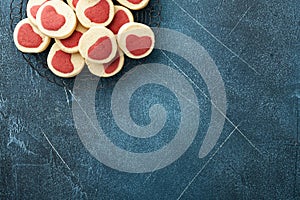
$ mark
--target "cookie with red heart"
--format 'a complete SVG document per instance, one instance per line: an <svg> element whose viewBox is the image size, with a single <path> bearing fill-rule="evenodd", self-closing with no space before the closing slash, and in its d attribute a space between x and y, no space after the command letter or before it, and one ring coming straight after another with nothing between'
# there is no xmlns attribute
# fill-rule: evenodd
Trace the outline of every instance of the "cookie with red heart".
<svg viewBox="0 0 300 200"><path fill-rule="evenodd" d="M132 22L134 21L134 18L130 10L122 6L115 6L114 9L114 16L113 21L106 27L108 28L115 34L117 34L119 30L125 23Z"/></svg>
<svg viewBox="0 0 300 200"><path fill-rule="evenodd" d="M115 57L111 62L103 64L94 63L87 60L86 59L86 63L90 72L95 75L101 77L110 77L118 73L123 68L124 62L124 55L121 49L118 48L118 49L117 53Z"/></svg>
<svg viewBox="0 0 300 200"><path fill-rule="evenodd" d="M39 53L45 50L48 46L51 40L48 36L44 35L36 26L32 25L29 19L27 18L26 18L22 20L15 26L13 37L14 35L14 42L17 48L21 51L25 53Z"/></svg>
<svg viewBox="0 0 300 200"><path fill-rule="evenodd" d="M117 0L120 4L132 10L139 10L145 8L148 4L150 0Z"/></svg>
<svg viewBox="0 0 300 200"><path fill-rule="evenodd" d="M48 1L41 6L38 10L36 17L36 20L38 28L46 35L53 38L63 39L68 37L72 34L76 27L77 23L76 15L75 14L71 8L67 4L62 1L58 0L51 0L53 1Z"/></svg>
<svg viewBox="0 0 300 200"><path fill-rule="evenodd" d="M97 25L108 26L106 25L110 24L113 19L114 15L114 5L112 1L113 0L91 0L87 1L83 0L79 1L76 7L76 14L81 24L87 28Z"/></svg>
<svg viewBox="0 0 300 200"><path fill-rule="evenodd" d="M80 0L67 0L67 2L72 9L75 10L79 1Z"/></svg>
<svg viewBox="0 0 300 200"><path fill-rule="evenodd" d="M95 27L91 27L88 31L83 34L79 41L79 51L80 53L85 59L95 63L109 63L115 56L118 48L115 36L112 31L111 31L105 27L101 26L93 26Z"/></svg>
<svg viewBox="0 0 300 200"><path fill-rule="evenodd" d="M117 36L118 43L120 47L127 56L134 59L138 59L143 58L149 55L152 51L154 47L155 42L155 38L154 34L152 30L149 26L139 23L135 22L131 22L123 25L120 29Z"/></svg>
<svg viewBox="0 0 300 200"><path fill-rule="evenodd" d="M29 0L27 4L26 10L27 16L31 22L32 24L36 25L36 15L38 11L41 6L42 5L49 0Z"/></svg>
<svg viewBox="0 0 300 200"><path fill-rule="evenodd" d="M82 70L85 64L84 60L80 54L78 53L70 54L63 51L62 51L56 43L54 43L49 52L47 59L47 63L50 70L56 75L60 77L68 78L73 77L80 73Z"/></svg>
<svg viewBox="0 0 300 200"><path fill-rule="evenodd" d="M79 50L78 46L81 36L88 30L84 27L79 23L78 23L76 28L72 35L67 38L63 39L55 39L55 41L57 44L61 49L62 50L67 53L75 53L79 51Z"/></svg>

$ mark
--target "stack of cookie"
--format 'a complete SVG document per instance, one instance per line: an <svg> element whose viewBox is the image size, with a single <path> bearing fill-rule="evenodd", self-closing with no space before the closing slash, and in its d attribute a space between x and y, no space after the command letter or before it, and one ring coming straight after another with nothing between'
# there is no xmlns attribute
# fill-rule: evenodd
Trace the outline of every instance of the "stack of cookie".
<svg viewBox="0 0 300 200"><path fill-rule="evenodd" d="M45 50L49 45L52 37L55 41L48 54L47 61L48 67L55 75L66 78L75 76L81 72L86 63L90 72L100 77L109 77L114 75L120 71L124 64L124 54L130 58L137 59L145 57L151 53L154 47L155 40L153 32L150 27L140 23L136 23L130 10L138 10L143 8L148 4L149 0L117 0L121 5L114 5L112 0L68 0L66 4L63 0L29 0L27 6L27 18L19 22L15 28L14 35L14 41L17 48L24 53L39 53Z"/></svg>

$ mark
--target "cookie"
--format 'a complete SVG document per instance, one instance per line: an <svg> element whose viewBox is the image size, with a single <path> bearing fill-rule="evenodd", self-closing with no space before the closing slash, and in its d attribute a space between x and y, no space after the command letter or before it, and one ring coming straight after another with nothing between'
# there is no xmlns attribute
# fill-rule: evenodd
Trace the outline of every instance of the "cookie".
<svg viewBox="0 0 300 200"><path fill-rule="evenodd" d="M79 1L80 0L67 0L67 2L72 9L75 10L77 5Z"/></svg>
<svg viewBox="0 0 300 200"><path fill-rule="evenodd" d="M49 52L47 59L47 63L50 70L56 75L60 77L68 78L73 77L80 73L82 70L85 64L84 60L80 54L79 53L71 54L62 51L56 43L54 43Z"/></svg>
<svg viewBox="0 0 300 200"><path fill-rule="evenodd" d="M67 38L63 39L55 39L55 41L60 48L62 50L67 53L75 53L79 51L78 44L80 39L83 34L83 33L87 31L87 29L83 27L79 22L75 30L72 34L72 35Z"/></svg>
<svg viewBox="0 0 300 200"><path fill-rule="evenodd" d="M136 59L142 58L148 56L152 51L154 47L155 41L155 37L153 32L151 28L146 25L139 23L134 22L130 22L123 25L120 29L117 36L118 43L120 47L127 56L131 58Z"/></svg>
<svg viewBox="0 0 300 200"><path fill-rule="evenodd" d="M108 63L113 59L116 54L117 50L117 44L115 36L112 31L111 31L105 27L101 26L93 26L95 27L91 27L88 31L83 34L79 41L79 51L82 56L86 59L92 62L97 63Z"/></svg>
<svg viewBox="0 0 300 200"><path fill-rule="evenodd" d="M68 37L72 34L76 27L77 23L76 15L73 11L67 4L62 1L58 0L51 0L53 1L48 1L41 6L38 11L36 16L36 20L38 28L46 35L53 38L63 39Z"/></svg>
<svg viewBox="0 0 300 200"><path fill-rule="evenodd" d="M81 24L87 28L97 25L108 26L106 25L110 24L113 19L114 15L114 6L112 1L110 0L91 0L87 1L85 0L81 0L83 1L79 1L75 10L76 10L76 14Z"/></svg>
<svg viewBox="0 0 300 200"><path fill-rule="evenodd" d="M138 10L142 9L147 6L150 0L117 0L120 4L132 10Z"/></svg>
<svg viewBox="0 0 300 200"><path fill-rule="evenodd" d="M119 30L125 23L132 22L134 21L134 18L130 10L122 6L114 6L114 17L112 21L107 27L108 28L115 34L117 34Z"/></svg>
<svg viewBox="0 0 300 200"><path fill-rule="evenodd" d="M18 23L15 28L13 36L14 36L14 42L17 48L21 51L25 53L39 53L45 50L48 46L51 40L48 36L44 35L36 26L32 25L29 19L25 18Z"/></svg>
<svg viewBox="0 0 300 200"><path fill-rule="evenodd" d="M104 64L99 64L91 62L87 60L86 59L86 63L90 72L95 75L101 77L110 77L116 74L123 68L124 62L124 55L121 49L118 49L117 53L115 57L111 62Z"/></svg>

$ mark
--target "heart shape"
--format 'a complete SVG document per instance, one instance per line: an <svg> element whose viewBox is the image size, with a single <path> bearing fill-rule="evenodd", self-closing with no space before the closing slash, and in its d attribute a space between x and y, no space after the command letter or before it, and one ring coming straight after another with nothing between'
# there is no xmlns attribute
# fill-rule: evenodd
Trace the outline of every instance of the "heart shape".
<svg viewBox="0 0 300 200"><path fill-rule="evenodd" d="M74 31L72 35L69 37L65 39L60 40L63 45L68 48L72 48L78 46L79 41L82 35L82 33L78 31Z"/></svg>
<svg viewBox="0 0 300 200"><path fill-rule="evenodd" d="M92 22L97 23L103 23L107 21L109 17L109 13L110 7L109 3L105 0L100 0L97 4L91 7L87 8L84 12L85 16Z"/></svg>
<svg viewBox="0 0 300 200"><path fill-rule="evenodd" d="M73 0L72 3L72 4L75 9L79 0Z"/></svg>
<svg viewBox="0 0 300 200"><path fill-rule="evenodd" d="M30 12L34 19L36 19L36 15L38 11L38 9L42 6L40 5L34 5L36 6L32 6L30 9Z"/></svg>
<svg viewBox="0 0 300 200"><path fill-rule="evenodd" d="M120 60L120 56L117 52L117 56L114 58L112 62L105 64L104 65L105 72L106 74L110 74L112 73L118 68Z"/></svg>
<svg viewBox="0 0 300 200"><path fill-rule="evenodd" d="M70 73L74 70L74 66L72 62L71 61L71 54L66 53L61 50L57 50L59 51L56 51L52 59L51 63L54 68L58 71L62 73Z"/></svg>
<svg viewBox="0 0 300 200"><path fill-rule="evenodd" d="M151 37L147 36L143 36L141 37L131 34L132 35L128 35L126 39L126 47L130 53L134 55L135 56L139 56L144 54L150 49L152 45L152 41Z"/></svg>
<svg viewBox="0 0 300 200"><path fill-rule="evenodd" d="M127 15L123 10L120 10L116 12L114 16L113 21L109 24L108 28L115 34L117 34L122 25L124 25L124 24L129 22L129 19Z"/></svg>
<svg viewBox="0 0 300 200"><path fill-rule="evenodd" d="M129 2L133 4L138 4L142 2L144 0L126 0Z"/></svg>
<svg viewBox="0 0 300 200"><path fill-rule="evenodd" d="M112 52L112 43L109 37L105 36L100 38L88 49L88 57L95 60L103 60L109 57Z"/></svg>
<svg viewBox="0 0 300 200"><path fill-rule="evenodd" d="M43 41L41 36L35 32L34 31L32 27L29 23L25 23L27 24L23 24L19 29L17 37L18 41L18 43L22 46L26 47L27 48L37 48L41 45Z"/></svg>
<svg viewBox="0 0 300 200"><path fill-rule="evenodd" d="M41 14L41 18L42 26L46 29L52 31L56 31L60 29L65 23L66 21L64 16L60 14L58 14L53 6L47 5L43 10Z"/></svg>

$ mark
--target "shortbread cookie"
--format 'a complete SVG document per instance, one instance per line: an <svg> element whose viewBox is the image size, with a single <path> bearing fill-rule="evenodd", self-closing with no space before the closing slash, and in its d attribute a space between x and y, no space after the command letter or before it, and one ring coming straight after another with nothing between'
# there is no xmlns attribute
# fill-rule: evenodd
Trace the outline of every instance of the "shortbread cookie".
<svg viewBox="0 0 300 200"><path fill-rule="evenodd" d="M76 27L77 23L76 15L73 11L67 4L62 1L58 0L53 0L45 3L41 6L37 13L36 20L38 28L45 34L49 36L54 38L63 39L68 37L72 34Z"/></svg>
<svg viewBox="0 0 300 200"><path fill-rule="evenodd" d="M80 73L82 70L85 64L84 60L80 54L79 53L71 54L62 51L56 43L54 43L50 50L50 51L47 58L47 63L50 70L56 75L60 77L68 78L73 77Z"/></svg>
<svg viewBox="0 0 300 200"><path fill-rule="evenodd" d="M88 31L87 30L87 29L83 27L79 22L77 26L77 27L73 33L72 34L72 35L67 38L63 39L55 39L55 41L57 44L61 49L62 50L67 53L75 53L79 51L78 45L79 43L79 41L84 32Z"/></svg>
<svg viewBox="0 0 300 200"><path fill-rule="evenodd" d="M67 2L72 9L75 10L77 5L79 1L80 0L67 0Z"/></svg>
<svg viewBox="0 0 300 200"><path fill-rule="evenodd" d="M82 1L79 1L75 10L76 10L76 14L81 24L87 28L97 25L108 26L106 25L110 24L113 19L114 15L114 6L112 0L88 0L90 1L84 0L80 0Z"/></svg>
<svg viewBox="0 0 300 200"><path fill-rule="evenodd" d="M120 4L132 10L138 10L142 9L147 6L150 0L117 0Z"/></svg>
<svg viewBox="0 0 300 200"><path fill-rule="evenodd" d="M21 51L27 53L38 53L43 51L47 48L49 44L51 39L50 38L39 31L37 27L31 24L29 19L25 18L19 22L15 28L14 33L14 42L17 48Z"/></svg>
<svg viewBox="0 0 300 200"><path fill-rule="evenodd" d="M118 49L117 53L115 57L110 63L104 64L99 64L91 62L87 60L86 59L86 63L90 72L95 75L101 77L110 77L116 74L123 68L124 62L124 55L121 49Z"/></svg>
<svg viewBox="0 0 300 200"><path fill-rule="evenodd" d="M115 34L117 34L122 25L126 24L124 23L133 22L134 20L134 18L130 10L122 6L115 6L114 8L114 12L115 12L113 20L107 27L108 28Z"/></svg>
<svg viewBox="0 0 300 200"><path fill-rule="evenodd" d="M134 22L130 22L123 25L120 29L117 36L119 46L128 57L136 59L142 58L148 56L152 51L154 47L155 41L155 37L153 32L151 28L143 24Z"/></svg>
<svg viewBox="0 0 300 200"><path fill-rule="evenodd" d="M84 33L79 41L79 51L82 56L86 59L92 62L99 63L109 63L115 56L118 48L115 36L112 31L102 26L93 26L95 27L91 27L88 31Z"/></svg>

